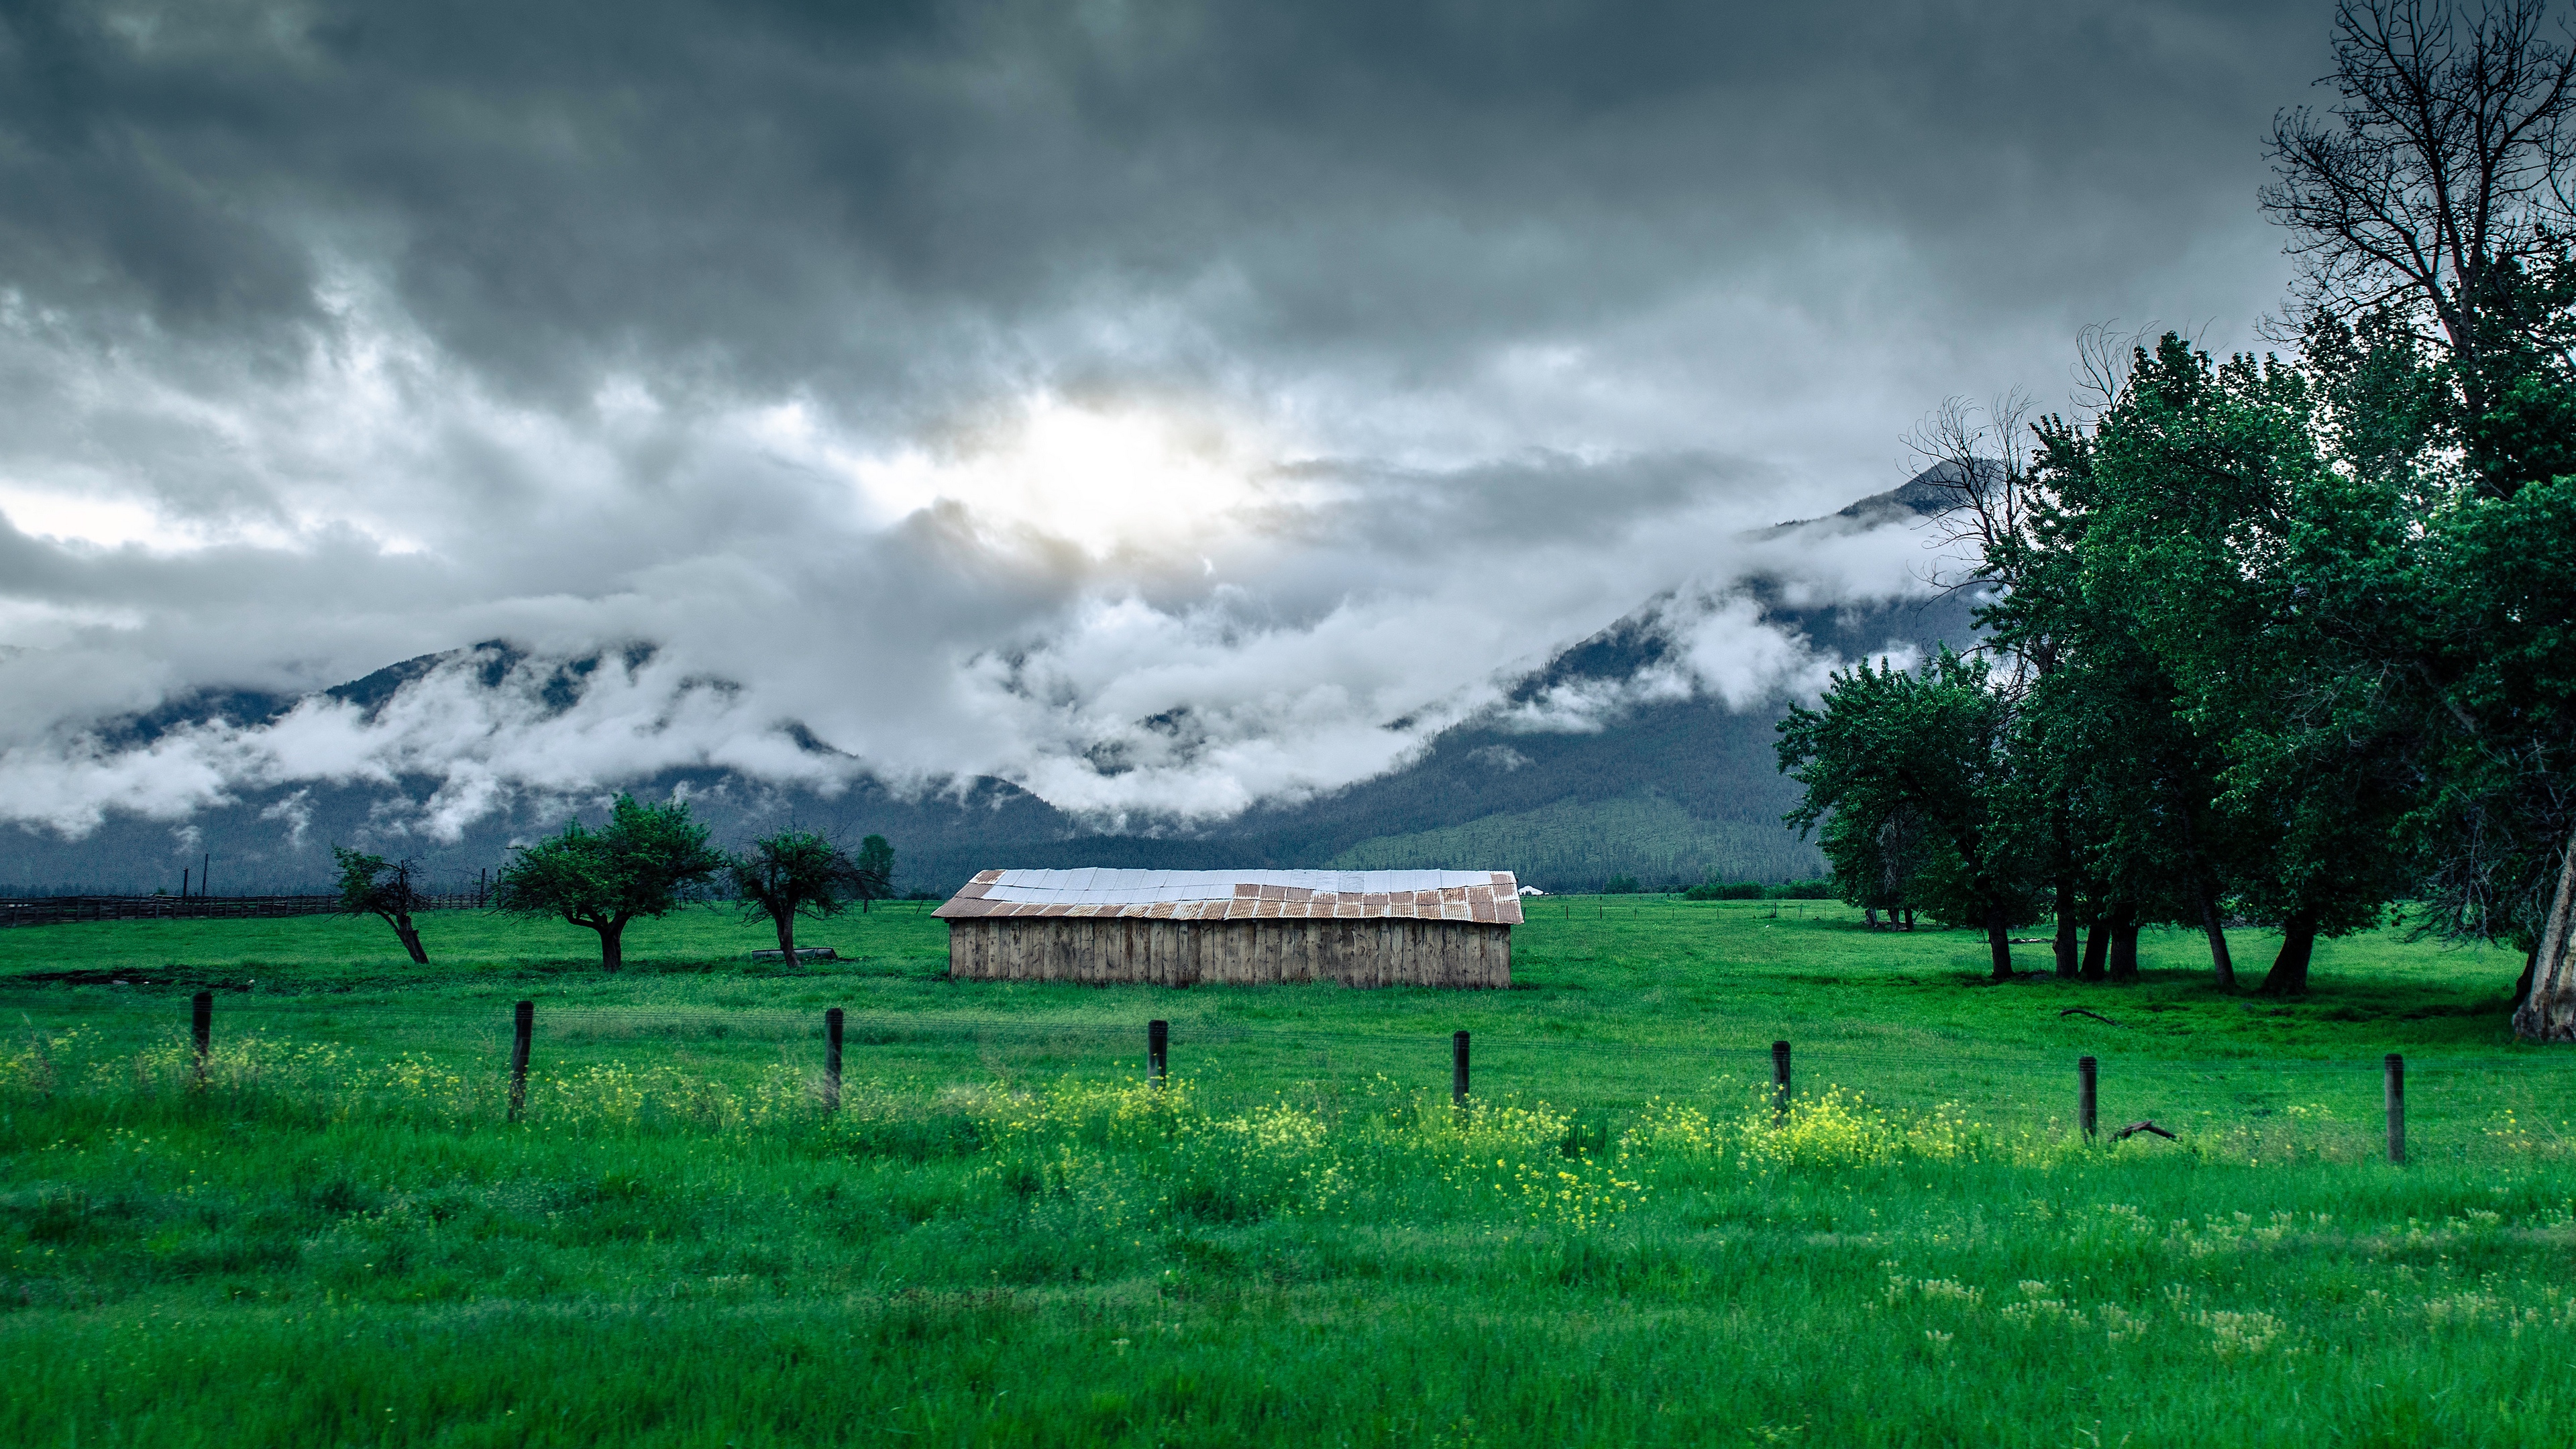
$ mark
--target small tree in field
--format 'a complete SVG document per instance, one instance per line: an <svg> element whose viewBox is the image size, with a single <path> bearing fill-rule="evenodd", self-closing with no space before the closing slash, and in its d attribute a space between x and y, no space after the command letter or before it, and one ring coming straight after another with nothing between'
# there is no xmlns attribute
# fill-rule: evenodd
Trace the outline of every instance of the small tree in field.
<svg viewBox="0 0 2576 1449"><path fill-rule="evenodd" d="M1892 859L1890 838L1920 829L1906 846L1905 909L1917 898L1941 918L1985 928L1994 980L2013 976L2008 928L2034 914L2025 825L2007 808L2015 799L2013 732L2008 701L1992 686L1985 661L1960 657L1944 647L1917 672L1865 662L1832 676L1817 711L1794 706L1779 726L1781 768L1805 788L1801 805L1786 818L1803 832L1827 822L1822 845L1849 900L1865 906L1877 899Z"/></svg>
<svg viewBox="0 0 2576 1449"><path fill-rule="evenodd" d="M864 838L856 857L856 864L860 874L859 898L864 914L874 899L891 899L895 860L893 848L882 835L871 834Z"/></svg>
<svg viewBox="0 0 2576 1449"><path fill-rule="evenodd" d="M352 914L376 914L391 926L416 964L428 964L428 958L411 919L411 912L420 907L422 898L414 883L418 868L415 859L388 862L385 858L334 845L332 849L340 873L338 884L343 909Z"/></svg>
<svg viewBox="0 0 2576 1449"><path fill-rule="evenodd" d="M758 840L748 854L733 858L725 868L747 918L766 918L774 924L784 964L795 965L794 923L799 914L821 919L836 915L853 900L863 902L886 888L884 872L870 870L866 846L856 861L819 833L789 831ZM871 836L868 843L882 847L883 838Z"/></svg>
<svg viewBox="0 0 2576 1449"><path fill-rule="evenodd" d="M622 967L622 931L633 918L662 916L679 905L690 888L705 884L727 865L726 857L707 843L708 828L694 821L684 800L649 807L621 794L605 827L593 832L574 820L557 836L533 846L516 847L516 858L502 868L492 897L496 908L508 913L558 917L599 934L604 967L612 973Z"/></svg>

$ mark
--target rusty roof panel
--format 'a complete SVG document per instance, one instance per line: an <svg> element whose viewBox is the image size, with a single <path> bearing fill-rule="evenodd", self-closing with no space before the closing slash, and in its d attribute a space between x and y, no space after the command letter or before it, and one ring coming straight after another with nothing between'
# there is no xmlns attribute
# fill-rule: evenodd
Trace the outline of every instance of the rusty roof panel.
<svg viewBox="0 0 2576 1449"><path fill-rule="evenodd" d="M1251 918L1473 920L1517 925L1523 918L1514 875L1506 871L1175 871L1086 868L1069 870L984 870L933 913L945 919L1066 915L1191 920L1247 919Z"/></svg>

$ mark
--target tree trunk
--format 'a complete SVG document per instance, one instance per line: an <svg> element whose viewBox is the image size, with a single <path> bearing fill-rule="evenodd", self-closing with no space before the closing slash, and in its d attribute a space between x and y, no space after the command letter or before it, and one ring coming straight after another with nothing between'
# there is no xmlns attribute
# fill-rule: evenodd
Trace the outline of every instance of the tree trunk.
<svg viewBox="0 0 2576 1449"><path fill-rule="evenodd" d="M395 925L397 933L415 964L429 965L429 959L420 941L419 935L407 913L397 914Z"/></svg>
<svg viewBox="0 0 2576 1449"><path fill-rule="evenodd" d="M1902 929L1909 932L1915 930L1914 913L1912 906L1902 907L1903 925Z"/></svg>
<svg viewBox="0 0 2576 1449"><path fill-rule="evenodd" d="M2192 825L2188 801L2181 803L2177 816L2185 846L2186 860L2200 917L2210 948L2216 982L2220 990L2233 991L2236 985L2235 975L2221 920L2216 907L2215 891L2208 870L2204 867Z"/></svg>
<svg viewBox="0 0 2576 1449"><path fill-rule="evenodd" d="M2222 920L2212 891L2205 880L2198 884L2199 909L2210 949L2216 983L2219 989L2232 992L2238 987Z"/></svg>
<svg viewBox="0 0 2576 1449"><path fill-rule="evenodd" d="M2082 979L2097 982L2106 979L2108 953L2112 931L2110 915L2097 902L2092 917L2080 974Z"/></svg>
<svg viewBox="0 0 2576 1449"><path fill-rule="evenodd" d="M1865 921L1868 928L1874 931L1879 929L1878 912L1875 906L1864 905Z"/></svg>
<svg viewBox="0 0 2576 1449"><path fill-rule="evenodd" d="M622 931L627 922L623 917L606 923L593 926L600 936L604 969L613 974L622 968Z"/></svg>
<svg viewBox="0 0 2576 1449"><path fill-rule="evenodd" d="M1991 980L1998 982L2010 981L2014 976L2006 912L2000 907L1990 907L1987 914L1986 931L1991 960Z"/></svg>
<svg viewBox="0 0 2576 1449"><path fill-rule="evenodd" d="M2317 930L2316 914L2310 910L2293 913L2285 923L2282 947L2260 990L2267 995L2297 995L2305 993Z"/></svg>
<svg viewBox="0 0 2576 1449"><path fill-rule="evenodd" d="M796 949L794 943L794 911L789 911L773 916L781 953L782 965L791 967L797 964Z"/></svg>
<svg viewBox="0 0 2576 1449"><path fill-rule="evenodd" d="M2056 922L2053 948L2056 974L2060 979L2075 979L2079 969L2079 952L2077 909L2078 898L2072 879L2061 876L2056 886Z"/></svg>
<svg viewBox="0 0 2576 1449"><path fill-rule="evenodd" d="M2528 987L2514 1014L2513 1024L2518 1039L2554 1043L2576 1042L2576 837L2571 837L2550 911L2533 957Z"/></svg>
<svg viewBox="0 0 2576 1449"><path fill-rule="evenodd" d="M2122 903L2114 908L2108 976L2112 981L2131 982L2139 979L2138 944L2140 929L2138 908L2132 903Z"/></svg>

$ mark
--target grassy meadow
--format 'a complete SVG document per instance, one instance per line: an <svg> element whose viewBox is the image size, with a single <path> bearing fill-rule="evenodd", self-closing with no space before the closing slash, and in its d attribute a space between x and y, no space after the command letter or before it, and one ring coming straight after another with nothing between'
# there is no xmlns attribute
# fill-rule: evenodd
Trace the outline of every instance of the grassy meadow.
<svg viewBox="0 0 2576 1449"><path fill-rule="evenodd" d="M426 969L372 919L90 924L0 931L0 1438L19 1444L2423 1444L2565 1444L2576 1402L2576 1057L2512 1045L2503 1004L2519 961L2378 935L2320 945L2312 997L2287 1003L2211 991L2196 937L2149 935L2141 984L1984 983L1983 943L1968 932L1869 933L1840 905L1625 898L1533 902L1508 992L1098 988L946 982L941 926L906 905L807 929L849 959L797 969L748 961L767 933L712 908L630 928L627 972L602 975L588 932L467 913L425 916ZM2149 1117L2179 1136L2088 1144L2072 1126L2077 1055L2098 1056L2105 1128ZM528 1112L505 1120L510 1002L538 1003ZM2384 1161L2379 1058L2407 1055L2410 1163ZM822 1010L849 1016L842 1108L821 1109ZM1798 1095L1784 1123L1763 1096L1772 1039L1794 1042ZM215 1051L201 1083L183 1033L193 991L215 992ZM1140 1084L1146 1018L1172 1021L1174 1084ZM1473 1032L1475 1102L1451 1108L1448 1033Z"/></svg>

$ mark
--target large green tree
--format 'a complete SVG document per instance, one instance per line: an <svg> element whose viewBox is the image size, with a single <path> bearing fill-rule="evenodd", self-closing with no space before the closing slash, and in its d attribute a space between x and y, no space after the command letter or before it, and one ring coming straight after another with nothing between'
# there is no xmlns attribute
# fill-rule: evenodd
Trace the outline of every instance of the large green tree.
<svg viewBox="0 0 2576 1449"><path fill-rule="evenodd" d="M2035 915L2027 828L2014 809L2011 703L1995 686L1986 660L1962 657L1943 647L1917 671L1866 662L1832 676L1817 708L1794 707L1780 725L1780 766L1805 788L1800 806L1786 818L1805 832L1827 821L1821 840L1845 899L1866 905L1883 889L1884 855L1878 846L1891 826L1920 831L1924 859L1910 888L1942 919L1980 926L1987 936L1994 979L2012 976L2009 927Z"/></svg>
<svg viewBox="0 0 2576 1449"><path fill-rule="evenodd" d="M2426 868L2431 927L2448 933L2512 941L2529 951L2515 1025L2524 1036L2576 1041L2576 802L2570 799L2567 555L2572 550L2561 480L2576 474L2576 399L2568 359L2576 338L2576 58L2542 0L2490 0L2474 9L2420 0L2348 0L2337 11L2332 111L2283 111L2271 147L2277 179L2263 200L2305 266L2296 300L2306 316L2306 361L2329 387L2328 433L2346 473L2389 490L2382 548L2347 554L2343 573L2309 589L2326 646L2354 676L2375 679L2411 721L2421 772L2420 800L2405 835Z"/></svg>
<svg viewBox="0 0 2576 1449"><path fill-rule="evenodd" d="M2219 802L2214 753L2182 716L2176 684L2142 643L2125 600L2086 587L2085 542L2102 505L2090 433L2055 416L2040 420L2030 441L2017 437L2023 406L2011 397L1983 410L1949 401L1917 430L1913 441L1944 504L1935 526L1952 564L1941 582L1978 593L1979 653L2002 662L1995 678L2012 705L2013 813L2027 822L2028 865L2054 897L2056 966L2061 977L2134 978L2139 926L2153 919L2187 924L2205 933L2219 984L2235 983L2222 910L2236 834ZM2082 347L2105 404L2117 398L2126 357L2096 328ZM2090 924L2091 944L2079 952L2079 928Z"/></svg>
<svg viewBox="0 0 2576 1449"><path fill-rule="evenodd" d="M2242 844L2232 885L2242 908L2280 923L2285 942L2263 984L2270 993L2304 992L2315 939L2370 925L2409 884L2406 858L2392 847L2412 789L2408 722L2389 689L2334 666L2320 589L2384 545L2391 523L2382 487L2331 465L2320 449L2311 377L2299 368L2240 356L2220 365L2170 333L2152 351L2138 350L2126 388L2092 427L2092 474L2099 501L2084 547L2089 592L2120 600L2136 622L2136 638L2177 686L2184 721L2222 757L2223 805Z"/></svg>
<svg viewBox="0 0 2576 1449"><path fill-rule="evenodd" d="M2561 353L2540 346L2509 392L2510 421L2494 413L2461 444L2445 363L2392 322L2376 318L2359 329L2316 329L2308 353L2334 400L2331 435L2348 472L2380 481L2385 516L2374 547L2346 549L2313 597L2335 670L2349 677L2383 680L2410 727L2420 788L2403 830L2422 868L2423 925L2445 935L2509 943L2527 953L2515 994L2517 1031L2536 1040L2576 1040L2576 968L2566 949L2576 905L2567 864L2576 850L2576 606L2576 421L2576 387Z"/></svg>
<svg viewBox="0 0 2576 1449"><path fill-rule="evenodd" d="M574 820L556 837L516 849L514 859L501 868L493 897L497 909L517 914L556 917L598 933L604 968L613 972L622 966L622 932L633 919L663 916L681 904L691 890L705 884L727 865L725 855L708 844L708 828L694 821L685 800L648 807L621 793L605 825L595 831Z"/></svg>

